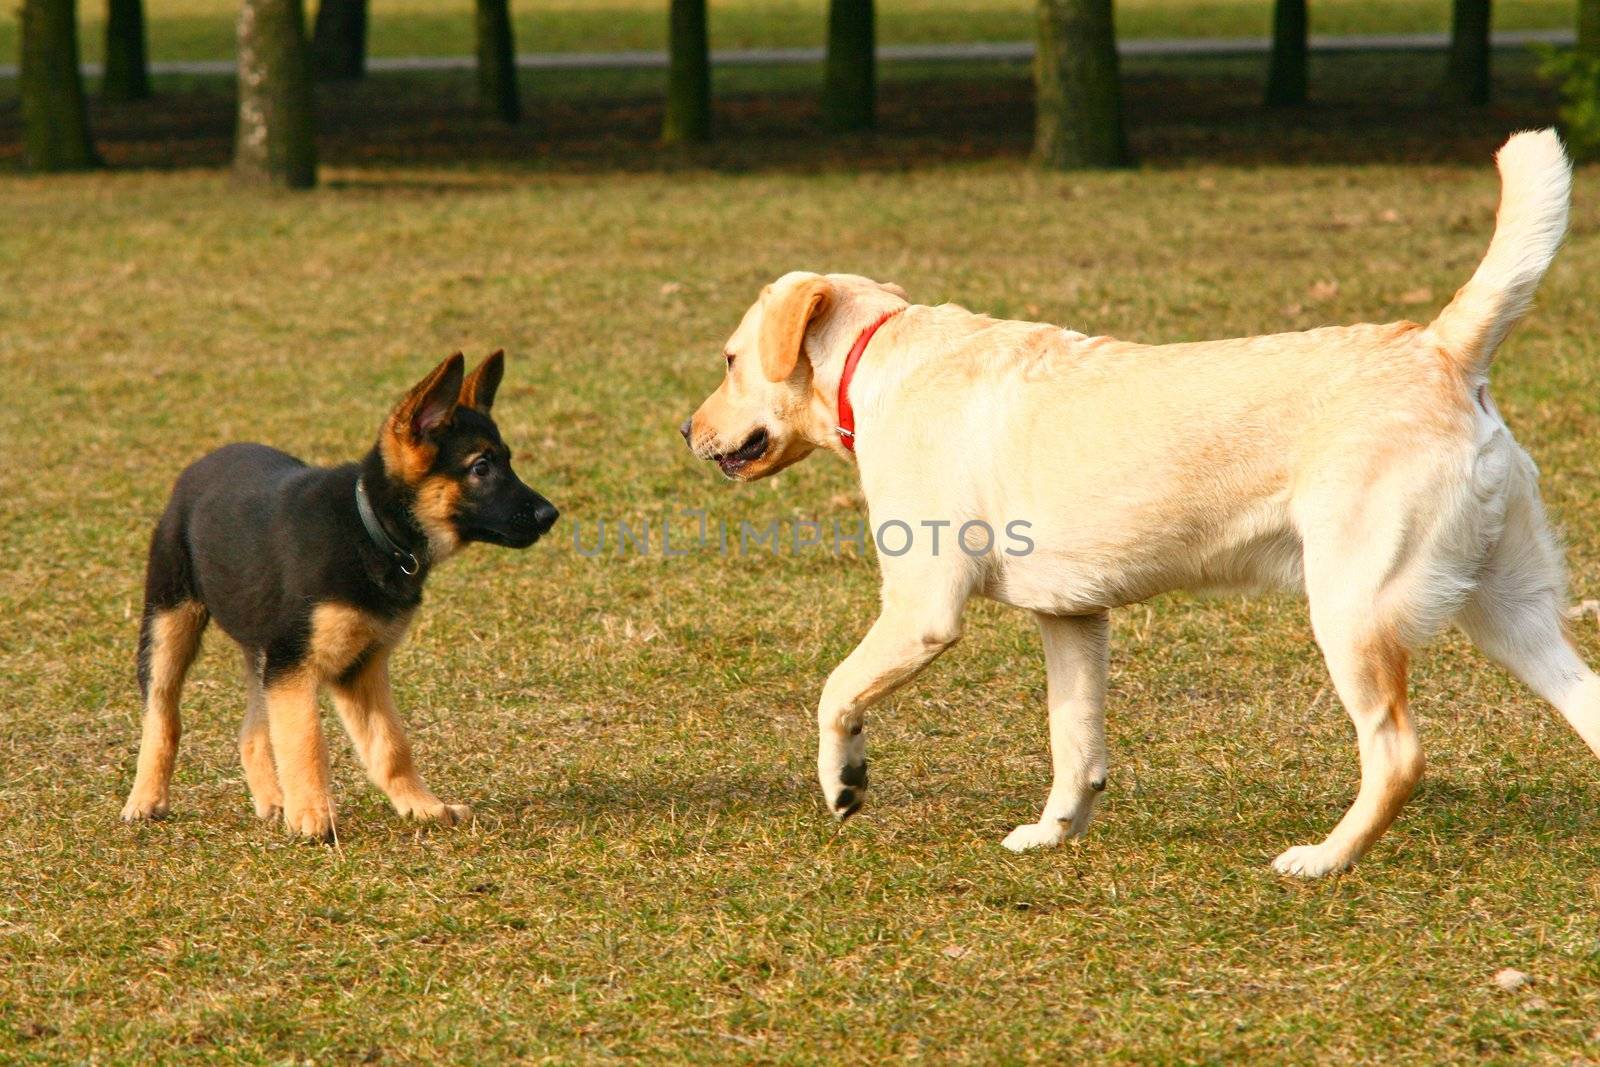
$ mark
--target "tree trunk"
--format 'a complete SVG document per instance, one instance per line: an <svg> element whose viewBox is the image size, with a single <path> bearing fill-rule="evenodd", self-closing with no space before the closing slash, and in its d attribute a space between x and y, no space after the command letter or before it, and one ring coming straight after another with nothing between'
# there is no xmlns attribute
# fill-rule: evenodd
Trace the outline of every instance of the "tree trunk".
<svg viewBox="0 0 1600 1067"><path fill-rule="evenodd" d="M1490 46L1491 0L1454 0L1451 41L1443 95L1456 102L1477 105L1488 103L1490 94Z"/></svg>
<svg viewBox="0 0 1600 1067"><path fill-rule="evenodd" d="M20 13L20 85L24 156L28 167L41 172L91 168L99 164L89 133L86 104L79 65L75 1L71 0L24 0Z"/></svg>
<svg viewBox="0 0 1600 1067"><path fill-rule="evenodd" d="M1577 49L1581 54L1600 60L1600 0L1578 0L1577 37Z"/></svg>
<svg viewBox="0 0 1600 1067"><path fill-rule="evenodd" d="M1118 166L1127 161L1111 0L1038 0L1038 47L1034 66L1036 105L1035 159L1047 168L1064 169Z"/></svg>
<svg viewBox="0 0 1600 1067"><path fill-rule="evenodd" d="M364 76L367 41L368 0L320 0L315 20L311 48L314 77L320 81L358 80Z"/></svg>
<svg viewBox="0 0 1600 1067"><path fill-rule="evenodd" d="M146 100L151 94L149 79L143 0L108 0L105 46L104 69L101 92L105 99L116 101Z"/></svg>
<svg viewBox="0 0 1600 1067"><path fill-rule="evenodd" d="M515 60L515 48L508 0L476 0L477 63L479 104L482 109L508 123L517 123L521 116Z"/></svg>
<svg viewBox="0 0 1600 1067"><path fill-rule="evenodd" d="M1265 101L1268 106L1290 106L1304 104L1307 98L1308 21L1306 0L1276 0L1274 11L1272 48Z"/></svg>
<svg viewBox="0 0 1600 1067"><path fill-rule="evenodd" d="M670 0L669 63L666 109L662 138L668 143L708 141L710 134L710 70L706 0Z"/></svg>
<svg viewBox="0 0 1600 1067"><path fill-rule="evenodd" d="M312 90L301 0L242 0L238 22L238 118L234 167L242 181L293 188L309 188L315 185L317 168Z"/></svg>
<svg viewBox="0 0 1600 1067"><path fill-rule="evenodd" d="M874 0L830 0L823 108L825 124L834 131L857 131L871 129L875 123L875 47Z"/></svg>

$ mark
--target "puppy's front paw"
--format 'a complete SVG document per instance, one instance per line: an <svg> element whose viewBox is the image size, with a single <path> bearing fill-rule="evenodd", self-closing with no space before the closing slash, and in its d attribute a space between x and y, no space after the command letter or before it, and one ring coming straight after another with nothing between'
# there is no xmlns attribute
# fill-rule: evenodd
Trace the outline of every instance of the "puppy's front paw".
<svg viewBox="0 0 1600 1067"><path fill-rule="evenodd" d="M1340 849L1330 847L1325 843L1317 845L1297 846L1285 851L1274 860L1273 867L1278 873L1299 877L1314 878L1348 870L1357 858Z"/></svg>
<svg viewBox="0 0 1600 1067"><path fill-rule="evenodd" d="M327 800L307 805L286 807L284 817L286 827L290 832L319 841L333 841L335 821L331 804Z"/></svg>
<svg viewBox="0 0 1600 1067"><path fill-rule="evenodd" d="M277 801L254 799L253 804L256 816L260 820L269 822L277 820L283 815L283 807L281 799Z"/></svg>
<svg viewBox="0 0 1600 1067"><path fill-rule="evenodd" d="M470 822L473 816L471 808L464 804L453 804L438 802L437 809L425 815L412 815L416 818L426 818L442 826L451 827L462 825Z"/></svg>
<svg viewBox="0 0 1600 1067"><path fill-rule="evenodd" d="M1062 843L1072 836L1067 824L1053 821L1046 823L1025 824L1017 827L1002 841L1004 847L1018 854L1033 849L1053 847Z"/></svg>
<svg viewBox="0 0 1600 1067"><path fill-rule="evenodd" d="M263 821L274 821L283 816L285 803L283 794L275 780L258 788L251 788L251 800L257 818Z"/></svg>
<svg viewBox="0 0 1600 1067"><path fill-rule="evenodd" d="M131 823L140 821L161 819L167 815L169 808L166 798L134 794L129 797L120 815L122 821Z"/></svg>
<svg viewBox="0 0 1600 1067"><path fill-rule="evenodd" d="M462 804L448 804L429 794L413 798L401 798L394 801L397 813L406 818L451 827L468 823L472 818L472 812L469 806Z"/></svg>

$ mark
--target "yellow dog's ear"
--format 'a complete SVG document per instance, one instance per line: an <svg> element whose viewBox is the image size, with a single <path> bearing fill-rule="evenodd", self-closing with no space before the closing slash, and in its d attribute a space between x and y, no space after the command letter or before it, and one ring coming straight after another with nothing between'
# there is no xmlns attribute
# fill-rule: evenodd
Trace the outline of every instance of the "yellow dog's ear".
<svg viewBox="0 0 1600 1067"><path fill-rule="evenodd" d="M764 311L759 332L760 359L765 377L772 382L786 381L793 372L800 357L806 329L813 320L828 309L833 299L833 285L822 275L808 275L798 279L773 292Z"/></svg>
<svg viewBox="0 0 1600 1067"><path fill-rule="evenodd" d="M901 299L909 301L909 297L907 291L901 286L895 283L889 282L878 282L880 288Z"/></svg>

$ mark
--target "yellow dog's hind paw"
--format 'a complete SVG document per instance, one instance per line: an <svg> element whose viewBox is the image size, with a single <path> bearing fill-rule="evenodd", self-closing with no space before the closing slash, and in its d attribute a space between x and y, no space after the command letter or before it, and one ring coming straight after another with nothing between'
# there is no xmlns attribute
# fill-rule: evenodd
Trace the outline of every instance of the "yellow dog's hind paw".
<svg viewBox="0 0 1600 1067"><path fill-rule="evenodd" d="M1347 870L1354 864L1355 858L1342 850L1320 844L1293 847L1285 851L1274 860L1273 867L1279 873L1298 877L1315 878Z"/></svg>

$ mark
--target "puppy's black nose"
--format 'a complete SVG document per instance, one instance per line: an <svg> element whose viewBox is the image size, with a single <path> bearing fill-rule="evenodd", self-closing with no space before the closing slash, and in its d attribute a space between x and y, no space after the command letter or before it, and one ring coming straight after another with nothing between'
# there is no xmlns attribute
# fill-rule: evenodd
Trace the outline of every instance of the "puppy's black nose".
<svg viewBox="0 0 1600 1067"><path fill-rule="evenodd" d="M555 523L559 516L558 510L547 501L542 500L535 506L534 520L538 530L541 535L547 532Z"/></svg>
<svg viewBox="0 0 1600 1067"><path fill-rule="evenodd" d="M687 444L692 434L692 416L684 420L679 429L681 435Z"/></svg>

